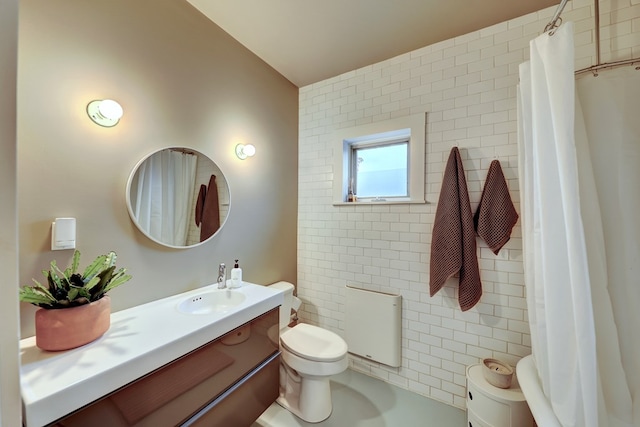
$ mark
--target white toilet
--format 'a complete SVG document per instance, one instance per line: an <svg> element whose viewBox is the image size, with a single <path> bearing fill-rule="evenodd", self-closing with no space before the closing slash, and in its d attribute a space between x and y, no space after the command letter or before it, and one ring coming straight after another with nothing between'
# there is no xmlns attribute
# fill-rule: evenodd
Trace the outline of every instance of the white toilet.
<svg viewBox="0 0 640 427"><path fill-rule="evenodd" d="M281 353L280 380L280 395L276 402L306 422L314 423L322 421L330 416L332 408L329 377L344 371L348 367L347 344L341 337L330 331L308 324L301 323L289 328L294 286L287 282L278 282L268 286L284 292L284 302L280 310L280 321L279 328L280 336L279 345ZM271 337L277 337L277 331L272 330Z"/></svg>

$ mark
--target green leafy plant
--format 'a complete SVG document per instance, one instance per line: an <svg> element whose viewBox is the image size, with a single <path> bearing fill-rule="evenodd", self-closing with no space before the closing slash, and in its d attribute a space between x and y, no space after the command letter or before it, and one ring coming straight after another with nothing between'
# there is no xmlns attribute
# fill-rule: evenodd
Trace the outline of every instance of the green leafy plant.
<svg viewBox="0 0 640 427"><path fill-rule="evenodd" d="M80 275L78 271L81 251L75 250L71 265L62 272L58 267L55 260L51 261L49 270L41 271L48 281L45 286L33 278L34 286L24 286L19 289L19 299L24 302L30 303L46 309L55 309L68 308L87 304L100 299L109 291L123 284L131 279L131 275L126 274L126 269L122 268L116 271L115 261L117 257L116 253L112 251L107 254L98 256Z"/></svg>

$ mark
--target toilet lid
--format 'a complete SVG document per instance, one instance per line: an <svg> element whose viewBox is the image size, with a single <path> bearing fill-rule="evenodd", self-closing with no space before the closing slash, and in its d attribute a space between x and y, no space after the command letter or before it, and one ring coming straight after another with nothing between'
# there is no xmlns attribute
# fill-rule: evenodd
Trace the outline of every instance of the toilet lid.
<svg viewBox="0 0 640 427"><path fill-rule="evenodd" d="M342 359L347 354L347 344L341 337L334 333L325 329L307 324L301 323L282 334L280 338L282 346L292 353L309 360L329 362Z"/></svg>

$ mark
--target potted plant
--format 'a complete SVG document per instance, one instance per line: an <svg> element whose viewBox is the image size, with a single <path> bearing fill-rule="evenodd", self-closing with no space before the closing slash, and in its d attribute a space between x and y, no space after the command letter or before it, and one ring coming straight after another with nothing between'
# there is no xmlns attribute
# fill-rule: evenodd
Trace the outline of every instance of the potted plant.
<svg viewBox="0 0 640 427"><path fill-rule="evenodd" d="M98 256L91 264L87 266L81 275L78 271L81 251L75 250L71 265L62 272L54 260L50 262L50 269L41 271L47 280L45 286L33 278L34 285L21 287L19 291L19 300L41 307L35 314L36 338L36 345L43 350L56 351L74 348L88 343L100 337L110 328L110 299L107 292L131 279L124 268L116 269L116 253L112 251L107 254Z"/></svg>

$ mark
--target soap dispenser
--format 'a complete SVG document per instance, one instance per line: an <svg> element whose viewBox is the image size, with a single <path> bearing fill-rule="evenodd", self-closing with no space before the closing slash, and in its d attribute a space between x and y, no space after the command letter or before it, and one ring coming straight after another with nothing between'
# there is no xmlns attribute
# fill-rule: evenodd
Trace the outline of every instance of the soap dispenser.
<svg viewBox="0 0 640 427"><path fill-rule="evenodd" d="M236 258L235 263L233 268L231 271L231 288L238 288L242 286L242 270L239 266L238 261Z"/></svg>

